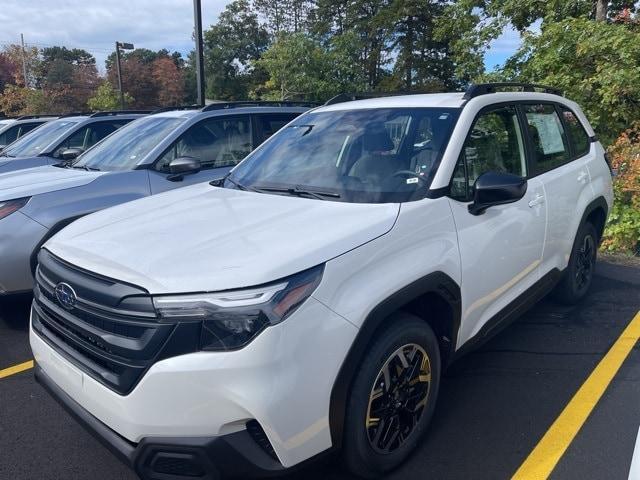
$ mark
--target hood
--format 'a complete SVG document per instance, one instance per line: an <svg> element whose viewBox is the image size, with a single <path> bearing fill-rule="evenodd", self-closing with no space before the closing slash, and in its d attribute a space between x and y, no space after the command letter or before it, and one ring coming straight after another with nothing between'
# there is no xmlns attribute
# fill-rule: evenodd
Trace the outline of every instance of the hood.
<svg viewBox="0 0 640 480"><path fill-rule="evenodd" d="M53 254L74 265L101 275L143 287L153 294L215 291L253 286L276 280L325 262L388 232L394 226L400 204L354 204L215 188L205 183L142 199L105 210L78 220L53 237L45 246Z"/></svg>
<svg viewBox="0 0 640 480"><path fill-rule="evenodd" d="M0 201L32 196L49 192L86 185L105 173L106 172L88 172L84 170L68 169L50 166L44 166L0 174Z"/></svg>

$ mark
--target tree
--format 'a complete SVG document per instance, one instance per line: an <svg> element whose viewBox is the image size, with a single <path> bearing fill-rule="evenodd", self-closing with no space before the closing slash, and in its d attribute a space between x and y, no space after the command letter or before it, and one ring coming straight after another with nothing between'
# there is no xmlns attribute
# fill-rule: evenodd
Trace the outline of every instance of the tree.
<svg viewBox="0 0 640 480"><path fill-rule="evenodd" d="M307 35L299 33L280 36L257 63L270 75L268 81L259 89L261 94L268 98L282 100L293 100L297 99L323 101L340 93L354 91L362 91L366 84L366 79L362 71L354 66L353 60L359 54L350 41L353 37L342 36L336 37L328 49Z"/></svg>
<svg viewBox="0 0 640 480"><path fill-rule="evenodd" d="M637 80L640 76L640 30L634 25L594 21L587 18L573 18L545 25L540 33L527 35L521 48L515 56L508 61L502 73L503 78L549 84L564 90L566 96L578 102L583 108L594 128L605 143L609 143L631 124L640 117L640 84Z"/></svg>
<svg viewBox="0 0 640 480"><path fill-rule="evenodd" d="M116 89L114 89L111 83L105 79L96 90L95 94L90 98L88 99L87 104L90 110L99 111L116 110L120 108L120 98ZM128 104L134 104L134 99L127 93L125 93L125 102Z"/></svg>
<svg viewBox="0 0 640 480"><path fill-rule="evenodd" d="M4 91L5 87L10 84L16 84L17 78L20 74L20 68L13 60L10 56L3 52L0 52L0 92Z"/></svg>
<svg viewBox="0 0 640 480"><path fill-rule="evenodd" d="M225 10L221 13L217 23L211 26L204 34L204 50L207 92L209 98L233 100L247 98L251 90L265 81L264 73L260 68L256 68L256 62L269 45L269 36L267 30L259 24L257 13L252 10L247 0L236 0L226 6Z"/></svg>
<svg viewBox="0 0 640 480"><path fill-rule="evenodd" d="M163 106L176 106L181 104L184 96L184 79L183 75L172 58L168 56L156 58L152 65L152 75L158 89L158 105Z"/></svg>

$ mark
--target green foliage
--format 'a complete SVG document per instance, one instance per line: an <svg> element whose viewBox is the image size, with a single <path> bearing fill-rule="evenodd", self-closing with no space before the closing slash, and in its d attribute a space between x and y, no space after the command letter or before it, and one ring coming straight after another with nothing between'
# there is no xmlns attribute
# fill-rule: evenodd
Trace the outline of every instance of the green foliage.
<svg viewBox="0 0 640 480"><path fill-rule="evenodd" d="M269 46L269 36L266 28L259 23L257 13L252 11L247 0L236 0L226 6L220 16L218 22L204 33L206 83L207 89L207 97L212 99L235 100L246 99L255 86L265 81L264 73L253 64Z"/></svg>
<svg viewBox="0 0 640 480"><path fill-rule="evenodd" d="M544 25L540 34L526 34L522 46L516 55L508 61L502 73L503 78L542 83L552 85L563 90L565 95L581 105L599 136L607 144L611 142L640 115L640 31L632 26L617 23L597 22L584 18L574 18Z"/></svg>
<svg viewBox="0 0 640 480"><path fill-rule="evenodd" d="M362 90L365 84L365 78L362 71L356 67L353 61L359 54L354 47L352 34L345 34L335 38L326 49L318 42L301 33L295 33L280 36L258 61L257 65L265 70L269 76L269 80L259 88L258 93L265 98L280 100L300 99L321 101L343 92L357 91Z"/></svg>
<svg viewBox="0 0 640 480"><path fill-rule="evenodd" d="M104 81L97 89L94 95L87 102L89 109L97 111L112 110L116 110L120 108L120 101L118 93L116 89L114 89L110 82ZM132 104L134 100L127 92L125 95L125 104Z"/></svg>
<svg viewBox="0 0 640 480"><path fill-rule="evenodd" d="M629 202L628 196L617 185L614 189L614 204L609 216L608 222L603 241L603 248L608 251L626 253L634 255L640 255L640 211L638 207Z"/></svg>

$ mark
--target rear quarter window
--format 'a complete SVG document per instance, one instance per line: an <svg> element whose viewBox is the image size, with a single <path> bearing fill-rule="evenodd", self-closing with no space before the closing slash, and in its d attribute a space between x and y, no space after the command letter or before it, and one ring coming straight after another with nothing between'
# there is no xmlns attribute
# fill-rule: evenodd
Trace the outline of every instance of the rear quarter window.
<svg viewBox="0 0 640 480"><path fill-rule="evenodd" d="M589 136L575 113L566 107L562 106L560 108L562 113L563 119L569 133L575 157L580 157L586 155L590 149L590 143Z"/></svg>

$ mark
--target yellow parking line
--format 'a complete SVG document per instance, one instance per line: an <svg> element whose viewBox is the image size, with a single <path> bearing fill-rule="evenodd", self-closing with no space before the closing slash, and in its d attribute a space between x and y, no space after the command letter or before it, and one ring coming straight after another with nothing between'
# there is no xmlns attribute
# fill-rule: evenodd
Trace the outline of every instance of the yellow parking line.
<svg viewBox="0 0 640 480"><path fill-rule="evenodd" d="M22 372L30 369L34 367L34 362L35 361L31 360L2 370L0 370L0 379Z"/></svg>
<svg viewBox="0 0 640 480"><path fill-rule="evenodd" d="M640 313L639 311L615 343L593 371L518 470L512 478L519 480L537 480L547 479L564 453L571 443L634 346L640 338Z"/></svg>

